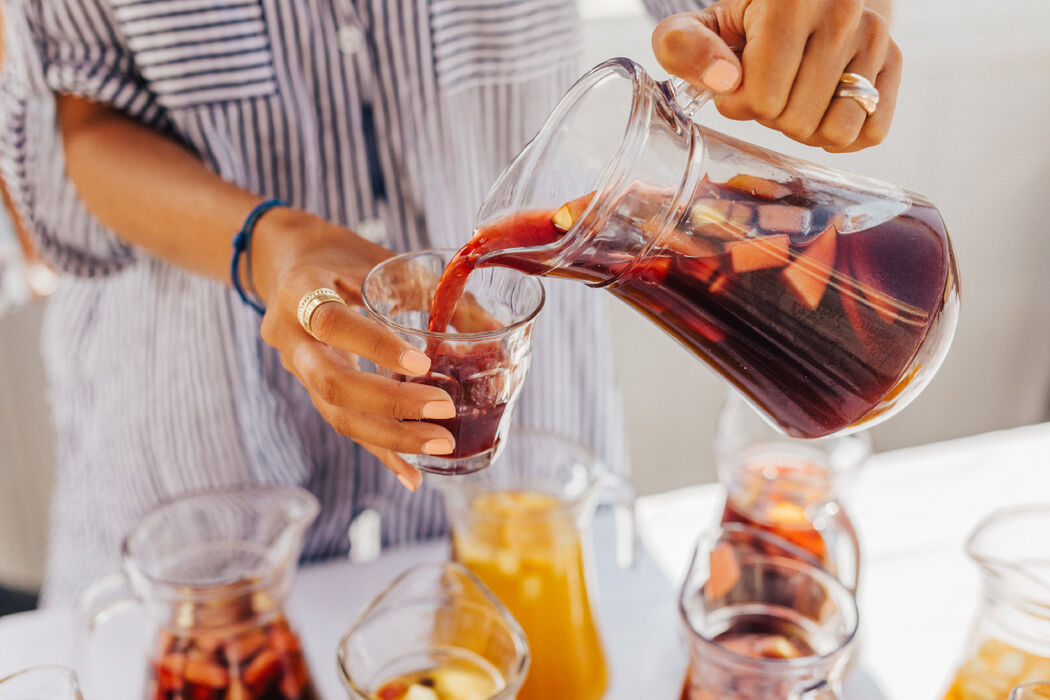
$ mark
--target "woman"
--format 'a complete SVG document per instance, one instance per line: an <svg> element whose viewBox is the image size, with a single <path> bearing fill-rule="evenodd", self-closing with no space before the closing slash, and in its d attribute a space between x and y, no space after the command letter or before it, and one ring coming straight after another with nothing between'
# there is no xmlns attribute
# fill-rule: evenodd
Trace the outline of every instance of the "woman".
<svg viewBox="0 0 1050 700"><path fill-rule="evenodd" d="M90 579L116 568L120 538L132 521L160 500L188 490L245 482L298 483L317 494L324 511L306 539L307 559L345 554L347 526L366 507L382 511L387 544L433 536L445 526L435 494L417 489L420 476L394 452L450 452L452 436L436 424L401 420L449 415L449 396L433 387L382 380L357 369L358 356L413 376L426 370L429 360L341 303L322 304L304 329L295 312L300 299L313 290L330 286L352 305L367 269L394 251L462 244L486 189L578 73L575 10L570 1L381 0L9 0L11 54L3 79L3 167L19 212L47 257L66 274L48 309L43 342L61 461L52 510L52 537L44 602L68 601ZM667 69L717 91L717 108L733 118L756 119L801 141L835 150L857 149L880 141L891 119L901 60L881 18L854 0L724 0L702 12L670 17L653 33L654 50ZM600 301L581 286L550 284L527 387L516 412L517 421L567 432L596 449L615 468L625 468L625 452ZM835 97L843 71L865 75L881 92L881 104L869 117L861 100ZM231 265L231 240L252 212L258 215L248 249ZM263 319L230 289L234 280L254 291ZM655 12L697 8L695 3L653 3ZM288 205L258 208L275 197ZM744 46L740 60L728 46Z"/></svg>

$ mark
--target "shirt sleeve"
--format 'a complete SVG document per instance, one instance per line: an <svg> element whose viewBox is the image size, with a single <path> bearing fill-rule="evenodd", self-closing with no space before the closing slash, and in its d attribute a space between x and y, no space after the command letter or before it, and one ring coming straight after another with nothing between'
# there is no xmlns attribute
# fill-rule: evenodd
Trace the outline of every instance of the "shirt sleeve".
<svg viewBox="0 0 1050 700"><path fill-rule="evenodd" d="M115 273L134 260L137 253L89 214L66 175L63 149L56 119L56 94L73 94L107 104L152 127L165 130L166 116L136 71L129 53L115 30L105 0L4 0L6 59L0 71L0 172L8 186L15 208L42 254L63 273L92 277Z"/></svg>

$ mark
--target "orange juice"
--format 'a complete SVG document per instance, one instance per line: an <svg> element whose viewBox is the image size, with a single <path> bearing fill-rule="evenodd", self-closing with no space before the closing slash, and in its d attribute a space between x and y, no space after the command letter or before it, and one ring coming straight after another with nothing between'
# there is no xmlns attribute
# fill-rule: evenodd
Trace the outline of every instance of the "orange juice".
<svg viewBox="0 0 1050 700"><path fill-rule="evenodd" d="M454 559L473 571L508 608L527 636L531 653L531 666L517 700L550 700L554 698L599 700L608 686L608 670L592 611L585 578L583 548L575 513L556 497L531 491L496 491L478 495L470 502L469 527L453 528Z"/></svg>
<svg viewBox="0 0 1050 700"><path fill-rule="evenodd" d="M1050 658L1036 655L990 637L983 641L976 653L961 666L944 700L1007 700L1013 687L1021 683L1050 679Z"/></svg>

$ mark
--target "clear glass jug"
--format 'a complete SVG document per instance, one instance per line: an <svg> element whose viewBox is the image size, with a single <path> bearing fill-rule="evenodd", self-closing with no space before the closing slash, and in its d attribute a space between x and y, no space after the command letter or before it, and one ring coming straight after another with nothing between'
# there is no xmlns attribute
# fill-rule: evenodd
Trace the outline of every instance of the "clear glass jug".
<svg viewBox="0 0 1050 700"><path fill-rule="evenodd" d="M457 563L421 564L399 575L355 620L340 641L338 657L342 680L351 700L513 700L526 675L530 661L528 644L521 628L501 602L468 569Z"/></svg>
<svg viewBox="0 0 1050 700"><path fill-rule="evenodd" d="M164 503L140 519L123 542L124 576L101 580L89 589L80 601L81 612L89 626L105 624L106 613L132 598L142 605L156 628L144 696L149 700L317 700L298 638L283 615L283 605L297 566L305 530L318 514L319 502L307 491L291 486L261 486L201 492Z"/></svg>
<svg viewBox="0 0 1050 700"><path fill-rule="evenodd" d="M473 474L429 480L442 493L452 529L453 558L474 572L510 610L528 637L532 658L530 670L517 700L547 700L551 698L599 700L607 688L610 676L592 603L590 552L590 526L600 493L605 489L617 503L619 520L619 557L621 565L629 565L633 557L633 492L627 482L605 471L592 452L572 440L550 433L535 431L513 431L498 462L490 469Z"/></svg>
<svg viewBox="0 0 1050 700"><path fill-rule="evenodd" d="M871 453L871 437L864 431L809 440L792 438L779 433L734 392L730 392L720 413L715 441L718 476L727 493L721 520L749 525L779 536L806 550L851 590L856 592L860 566L860 550L856 532L844 505L844 497L852 480Z"/></svg>
<svg viewBox="0 0 1050 700"><path fill-rule="evenodd" d="M978 525L968 540L967 553L981 571L983 586L976 617L965 650L965 660L960 666L944 700L1006 700L1015 685L1050 679L1050 549L1046 546L1050 538L1050 503L1002 509L991 514Z"/></svg>
<svg viewBox="0 0 1050 700"><path fill-rule="evenodd" d="M958 317L957 271L943 221L931 204L920 196L891 185L813 165L752 146L691 122L691 112L702 100L690 89L684 89L685 109L675 101L677 87L654 80L628 59L612 59L591 70L562 98L537 134L495 183L477 215L475 237L462 253L474 266L505 265L536 274L573 278L608 290L643 313L726 378L790 436L817 437L884 419L910 401L929 382L948 348Z"/></svg>
<svg viewBox="0 0 1050 700"><path fill-rule="evenodd" d="M82 700L78 682L75 673L70 669L60 666L35 666L0 679L0 700Z"/></svg>
<svg viewBox="0 0 1050 700"><path fill-rule="evenodd" d="M679 606L689 645L689 669L680 700L834 700L839 697L841 679L854 660L858 619L855 597L803 550L771 533L739 524L730 524L701 534L680 595Z"/></svg>

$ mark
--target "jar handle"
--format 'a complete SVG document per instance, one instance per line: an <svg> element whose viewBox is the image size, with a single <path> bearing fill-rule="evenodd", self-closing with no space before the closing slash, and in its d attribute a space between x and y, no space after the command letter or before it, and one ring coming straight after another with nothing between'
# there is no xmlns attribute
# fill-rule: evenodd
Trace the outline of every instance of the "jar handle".
<svg viewBox="0 0 1050 700"><path fill-rule="evenodd" d="M615 551L617 565L622 569L630 569L635 565L637 557L637 532L635 507L636 495L633 483L625 476L609 472L605 472L602 477L604 490L608 495L612 507L616 534Z"/></svg>
<svg viewBox="0 0 1050 700"><path fill-rule="evenodd" d="M698 87L681 78L675 77L667 82L672 93L673 98L686 118L693 121L695 113L713 97L713 93L709 90Z"/></svg>
<svg viewBox="0 0 1050 700"><path fill-rule="evenodd" d="M75 611L78 625L90 634L114 615L124 609L138 606L139 602L132 593L126 577L121 573L113 573L91 583L76 600Z"/></svg>

